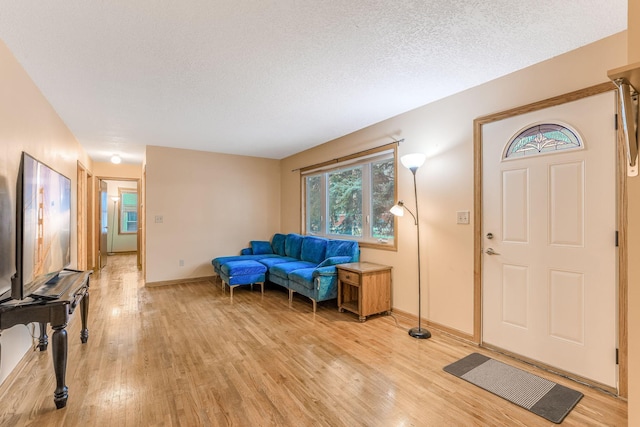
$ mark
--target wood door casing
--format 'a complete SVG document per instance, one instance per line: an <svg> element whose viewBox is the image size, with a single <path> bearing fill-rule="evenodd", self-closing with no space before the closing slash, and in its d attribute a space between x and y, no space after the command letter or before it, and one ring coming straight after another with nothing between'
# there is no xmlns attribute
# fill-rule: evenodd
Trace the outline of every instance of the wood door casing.
<svg viewBox="0 0 640 427"><path fill-rule="evenodd" d="M108 196L107 183L103 180L99 180L99 209L98 213L99 217L99 231L100 235L99 240L99 268L102 269L107 265L108 241Z"/></svg>
<svg viewBox="0 0 640 427"><path fill-rule="evenodd" d="M615 94L605 93L599 95L498 121L484 126L483 169L483 234L491 233L493 237L484 239L485 254L483 262L483 342L549 365L616 390L616 249L615 245L616 217L616 178ZM506 159L502 156L511 137L530 126L538 133L540 123L556 123L575 134L582 143L581 147ZM553 139L546 139L539 133L539 144L550 144ZM488 246L496 253L489 254Z"/></svg>
<svg viewBox="0 0 640 427"><path fill-rule="evenodd" d="M477 118L473 121L474 143L474 291L474 308L473 341L480 344L482 340L482 278L483 268L482 264L483 256L482 248L483 244L482 225L482 195L483 171L482 167L483 135L483 128L486 124L556 105L562 104L606 92L615 91L616 87L612 82L606 82L589 87L510 109ZM619 381L618 392L621 397L628 397L628 344L627 340L628 320L628 305L627 246L627 196L624 190L625 177L621 173L619 168L617 172L618 185L617 200L619 230L618 267L618 343ZM624 164L624 160L621 156L625 153L621 146L622 140L618 133L618 164Z"/></svg>

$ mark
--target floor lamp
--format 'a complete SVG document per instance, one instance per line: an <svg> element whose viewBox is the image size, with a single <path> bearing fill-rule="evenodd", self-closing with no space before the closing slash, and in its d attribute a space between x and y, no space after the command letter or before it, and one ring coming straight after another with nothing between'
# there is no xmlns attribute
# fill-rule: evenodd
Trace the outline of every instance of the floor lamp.
<svg viewBox="0 0 640 427"><path fill-rule="evenodd" d="M401 157L401 162L403 166L411 171L413 175L415 206L416 211L415 215L407 208L401 200L389 210L391 213L397 216L403 216L406 209L414 219L415 224L417 228L417 246L418 268L418 326L409 330L408 333L412 337L420 339L426 339L431 337L431 334L428 330L421 327L421 290L420 245L420 231L417 193L416 174L418 168L422 166L426 157L423 153L407 154Z"/></svg>

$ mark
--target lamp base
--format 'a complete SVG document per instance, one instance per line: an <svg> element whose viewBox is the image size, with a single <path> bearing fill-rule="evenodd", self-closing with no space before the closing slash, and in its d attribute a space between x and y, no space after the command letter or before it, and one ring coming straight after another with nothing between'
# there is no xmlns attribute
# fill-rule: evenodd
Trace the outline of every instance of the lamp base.
<svg viewBox="0 0 640 427"><path fill-rule="evenodd" d="M411 329L407 333L414 338L421 339L427 339L431 337L431 333L426 329L420 327L416 327Z"/></svg>

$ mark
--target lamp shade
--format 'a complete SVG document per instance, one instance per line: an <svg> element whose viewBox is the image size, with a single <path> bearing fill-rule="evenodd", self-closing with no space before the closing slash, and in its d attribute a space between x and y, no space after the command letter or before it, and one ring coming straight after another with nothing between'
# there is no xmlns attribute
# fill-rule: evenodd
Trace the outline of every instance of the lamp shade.
<svg viewBox="0 0 640 427"><path fill-rule="evenodd" d="M396 216L402 216L404 215L404 211L402 202L401 201L397 203L399 204L394 205L390 210L391 213Z"/></svg>
<svg viewBox="0 0 640 427"><path fill-rule="evenodd" d="M402 156L400 160L403 166L408 169L416 169L420 167L425 163L426 155L422 153L412 153L414 154L409 154Z"/></svg>

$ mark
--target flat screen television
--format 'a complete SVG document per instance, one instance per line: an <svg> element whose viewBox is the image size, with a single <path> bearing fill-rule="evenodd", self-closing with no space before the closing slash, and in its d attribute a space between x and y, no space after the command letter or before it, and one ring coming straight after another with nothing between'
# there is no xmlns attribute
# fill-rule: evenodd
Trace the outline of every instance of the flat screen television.
<svg viewBox="0 0 640 427"><path fill-rule="evenodd" d="M23 151L17 181L16 234L16 274L12 277L11 298L19 300L23 299L40 286L57 276L64 268L69 266L71 255L71 180Z"/></svg>

